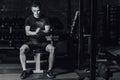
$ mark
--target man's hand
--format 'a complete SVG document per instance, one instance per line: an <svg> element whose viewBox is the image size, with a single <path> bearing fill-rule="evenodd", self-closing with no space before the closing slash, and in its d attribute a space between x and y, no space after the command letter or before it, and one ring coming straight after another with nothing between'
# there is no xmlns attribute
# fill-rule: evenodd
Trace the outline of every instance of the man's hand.
<svg viewBox="0 0 120 80"><path fill-rule="evenodd" d="M40 29L41 28L37 28L36 31L36 33L39 33Z"/></svg>
<svg viewBox="0 0 120 80"><path fill-rule="evenodd" d="M46 40L51 41L52 41L53 36L51 35L49 36L45 36Z"/></svg>

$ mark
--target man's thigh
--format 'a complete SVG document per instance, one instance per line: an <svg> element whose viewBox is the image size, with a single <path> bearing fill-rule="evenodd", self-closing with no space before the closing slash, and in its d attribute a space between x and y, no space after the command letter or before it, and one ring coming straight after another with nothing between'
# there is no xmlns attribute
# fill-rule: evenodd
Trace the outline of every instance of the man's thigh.
<svg viewBox="0 0 120 80"><path fill-rule="evenodd" d="M44 42L32 41L30 41L26 43L30 48L31 49L38 49L36 48L40 49L45 50L46 46L51 43L46 41Z"/></svg>

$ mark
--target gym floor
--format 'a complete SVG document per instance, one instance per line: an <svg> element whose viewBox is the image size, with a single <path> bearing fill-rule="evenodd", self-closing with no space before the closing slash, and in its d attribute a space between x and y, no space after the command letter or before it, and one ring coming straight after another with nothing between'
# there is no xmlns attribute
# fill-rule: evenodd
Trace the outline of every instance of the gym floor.
<svg viewBox="0 0 120 80"><path fill-rule="evenodd" d="M65 69L55 69L54 72L55 75L56 73L56 78L55 79L51 79L47 78L45 74L32 74L27 78L23 80L79 80L79 77L77 73L73 71L69 71ZM21 80L20 77L20 75L22 71L20 64L0 64L0 80Z"/></svg>
<svg viewBox="0 0 120 80"><path fill-rule="evenodd" d="M82 73L82 70L81 73L78 75L76 71L72 71L65 69L61 69L59 68L54 70L54 74L56 74L56 78L52 79L47 78L45 74L32 74L27 78L23 80L90 80L90 79L86 77L87 78L81 79L79 78L82 77L86 75L89 75L87 74ZM0 64L0 80L21 80L20 77L20 75L22 71L20 64ZM120 70L117 70L113 72L113 76L108 80L120 80ZM97 77L96 80L106 80L100 77Z"/></svg>

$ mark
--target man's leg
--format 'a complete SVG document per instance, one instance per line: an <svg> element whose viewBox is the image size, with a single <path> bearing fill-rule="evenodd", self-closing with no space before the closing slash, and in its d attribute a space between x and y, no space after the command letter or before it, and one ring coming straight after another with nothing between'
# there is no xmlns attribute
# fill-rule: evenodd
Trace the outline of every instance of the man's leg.
<svg viewBox="0 0 120 80"><path fill-rule="evenodd" d="M55 77L52 72L52 70L54 59L54 47L50 44L48 44L46 48L46 51L50 52L49 53L49 57L48 61L49 63L47 75L48 77L53 78Z"/></svg>
<svg viewBox="0 0 120 80"><path fill-rule="evenodd" d="M22 67L23 71L26 70L26 57L25 52L29 47L28 46L24 44L20 49L20 60Z"/></svg>
<svg viewBox="0 0 120 80"><path fill-rule="evenodd" d="M51 70L53 66L54 58L54 47L50 44L48 44L46 48L46 51L50 52L49 53L49 57L48 62L49 60L49 65L48 70Z"/></svg>
<svg viewBox="0 0 120 80"><path fill-rule="evenodd" d="M28 46L24 44L25 45L21 46L20 51L20 57L19 55L20 59L20 60L23 71L20 77L23 79L27 77L28 73L27 75L26 66L26 58L25 51L30 48Z"/></svg>

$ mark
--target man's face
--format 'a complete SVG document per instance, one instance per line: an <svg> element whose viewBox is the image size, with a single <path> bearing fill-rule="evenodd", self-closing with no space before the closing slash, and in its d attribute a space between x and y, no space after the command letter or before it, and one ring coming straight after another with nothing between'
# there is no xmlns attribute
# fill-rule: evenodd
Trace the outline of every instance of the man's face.
<svg viewBox="0 0 120 80"><path fill-rule="evenodd" d="M32 7L33 16L36 18L39 18L40 10L40 8L38 7Z"/></svg>

